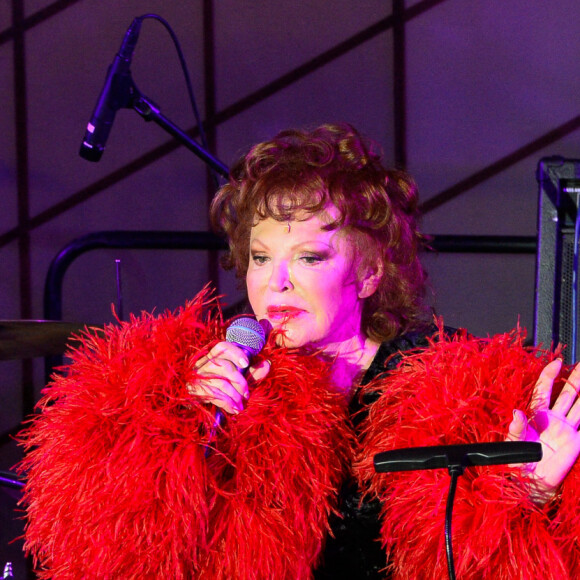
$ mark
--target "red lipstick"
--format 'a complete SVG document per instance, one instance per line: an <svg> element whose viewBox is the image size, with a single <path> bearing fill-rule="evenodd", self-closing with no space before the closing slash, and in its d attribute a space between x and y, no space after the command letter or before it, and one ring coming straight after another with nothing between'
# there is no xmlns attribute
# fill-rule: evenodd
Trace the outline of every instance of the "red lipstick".
<svg viewBox="0 0 580 580"><path fill-rule="evenodd" d="M274 305L266 307L268 317L272 320L286 320L297 316L305 310L291 306L285 305Z"/></svg>

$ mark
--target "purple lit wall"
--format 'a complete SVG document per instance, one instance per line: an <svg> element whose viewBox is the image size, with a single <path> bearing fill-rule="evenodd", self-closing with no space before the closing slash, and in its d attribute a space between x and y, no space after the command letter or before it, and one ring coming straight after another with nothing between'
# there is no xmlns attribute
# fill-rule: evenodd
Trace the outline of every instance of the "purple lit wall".
<svg viewBox="0 0 580 580"><path fill-rule="evenodd" d="M577 0L539 1L396 0L255 2L200 0L196 2L16 0L0 4L0 150L0 320L43 318L43 287L51 260L74 239L94 232L114 230L207 231L207 200L213 190L202 161L182 147L172 147L170 136L132 111L119 111L101 163L91 164L77 155L81 139L110 63L132 18L151 11L167 19L181 42L215 155L228 165L251 144L287 127L346 120L383 145L386 164L405 164L418 181L427 208L423 229L430 234L535 236L538 191L534 173L539 159L549 154L580 158L579 81L580 38L576 26L580 10ZM111 306L116 300L115 259L121 261L125 313L175 308L202 288L216 270L216 259L205 252L186 250L100 250L84 253L67 271L63 292L63 320L96 324L112 321ZM464 326L481 335L509 330L519 321L532 331L535 255L442 253L425 257L435 297L431 301L450 326ZM138 87L159 105L163 113L184 130L195 126L177 56L167 32L157 21L145 21L131 70ZM44 381L43 359L0 362L0 470L8 470L19 454L8 435L18 427L22 414L38 397ZM233 275L220 273L216 282L230 304L240 298Z"/></svg>

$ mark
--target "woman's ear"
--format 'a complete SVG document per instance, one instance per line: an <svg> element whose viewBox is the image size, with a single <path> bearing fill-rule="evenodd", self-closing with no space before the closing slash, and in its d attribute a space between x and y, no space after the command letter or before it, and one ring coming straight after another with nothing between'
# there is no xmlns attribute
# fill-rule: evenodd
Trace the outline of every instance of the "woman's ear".
<svg viewBox="0 0 580 580"><path fill-rule="evenodd" d="M363 275L359 280L359 290L358 294L359 298L364 299L369 297L375 293L382 278L384 271L382 262L379 259L376 263L370 266L364 271Z"/></svg>

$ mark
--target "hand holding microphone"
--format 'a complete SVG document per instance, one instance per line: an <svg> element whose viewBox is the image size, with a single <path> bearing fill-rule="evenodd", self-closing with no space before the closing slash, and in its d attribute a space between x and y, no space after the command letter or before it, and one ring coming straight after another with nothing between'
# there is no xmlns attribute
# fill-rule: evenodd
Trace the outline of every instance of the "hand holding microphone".
<svg viewBox="0 0 580 580"><path fill-rule="evenodd" d="M196 381L187 385L188 391L192 394L203 398L228 414L236 414L243 410L245 402L250 394L245 374L248 373L255 381L266 377L270 369L270 362L263 360L256 364L251 364L251 358L259 353L265 344L266 334L261 325L253 318L244 317L234 321L226 331L226 340L215 345L206 356L202 357L197 361L195 366L198 376Z"/></svg>

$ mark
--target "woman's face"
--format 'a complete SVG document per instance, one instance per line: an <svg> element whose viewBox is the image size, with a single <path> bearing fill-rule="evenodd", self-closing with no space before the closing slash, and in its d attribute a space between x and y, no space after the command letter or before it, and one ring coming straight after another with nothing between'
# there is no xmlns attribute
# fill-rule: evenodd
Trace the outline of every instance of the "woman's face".
<svg viewBox="0 0 580 580"><path fill-rule="evenodd" d="M246 280L249 299L254 312L258 319L267 319L275 329L283 329L285 334L284 345L291 347L311 345L329 352L339 352L341 344L354 339L361 340L361 320L363 299L374 292L365 281L357 277L358 264L348 238L338 230L326 231L322 228L336 210L332 207L327 214L314 215L302 221L282 222L269 218L260 221L251 229L250 246L250 257Z"/></svg>

